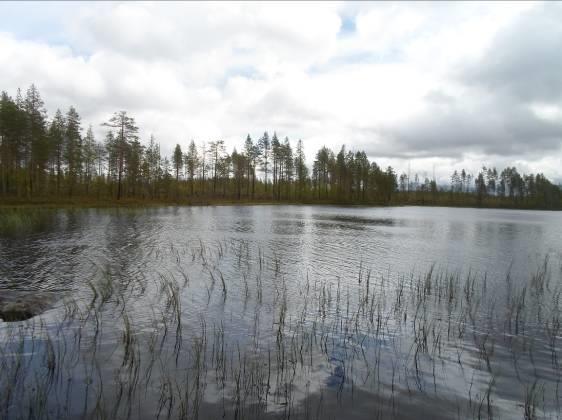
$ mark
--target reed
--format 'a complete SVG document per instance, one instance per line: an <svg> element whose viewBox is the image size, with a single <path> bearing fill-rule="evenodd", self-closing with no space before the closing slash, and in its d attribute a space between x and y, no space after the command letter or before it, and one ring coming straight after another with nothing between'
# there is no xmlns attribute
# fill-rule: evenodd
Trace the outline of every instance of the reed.
<svg viewBox="0 0 562 420"><path fill-rule="evenodd" d="M450 273L433 264L424 273L375 273L363 258L351 280L314 275L308 270L296 279L279 256L245 242L216 241L211 243L198 240L146 252L147 268L142 274L117 270L103 264L94 264L92 276L51 310L27 321L0 324L0 413L2 418L34 417L165 418L321 418L328 413L340 415L352 408L376 417L415 417L415 406L432 407L433 412L462 417L556 417L560 407L561 274L557 262L547 257L527 281L518 281L510 274L498 281L485 275ZM171 269L160 271L156 268L162 259L172 261ZM510 400L505 401L506 385L519 381L523 385L511 388ZM493 284L500 294L489 292Z"/></svg>

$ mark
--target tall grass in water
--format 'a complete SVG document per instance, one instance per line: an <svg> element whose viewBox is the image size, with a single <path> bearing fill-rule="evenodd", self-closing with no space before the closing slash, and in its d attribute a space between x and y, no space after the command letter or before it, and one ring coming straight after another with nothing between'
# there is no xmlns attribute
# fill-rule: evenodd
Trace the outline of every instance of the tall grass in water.
<svg viewBox="0 0 562 420"><path fill-rule="evenodd" d="M282 259L259 248L249 253L249 244L237 241L173 245L146 252L157 261L169 260L169 270L119 272L100 265L79 290L61 300L55 309L24 322L0 324L0 418L94 417L99 418L330 418L344 415L371 418L433 416L471 418L495 417L556 418L560 413L561 270L548 258L526 282L517 282L510 276L494 283L484 275L450 273L433 266L421 275L377 274L362 260L351 282L304 274L299 278L289 278Z"/></svg>
<svg viewBox="0 0 562 420"><path fill-rule="evenodd" d="M51 221L55 214L55 210L47 209L25 208L0 208L0 235L6 235L10 236L35 231L51 225Z"/></svg>

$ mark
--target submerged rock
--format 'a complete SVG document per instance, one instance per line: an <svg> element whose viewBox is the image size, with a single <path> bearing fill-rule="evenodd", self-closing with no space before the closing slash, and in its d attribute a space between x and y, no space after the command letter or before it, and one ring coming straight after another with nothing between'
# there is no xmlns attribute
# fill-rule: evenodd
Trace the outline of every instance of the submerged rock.
<svg viewBox="0 0 562 420"><path fill-rule="evenodd" d="M5 322L10 322L23 321L34 317L42 313L50 307L53 301L53 294L28 292L0 291L0 319Z"/></svg>

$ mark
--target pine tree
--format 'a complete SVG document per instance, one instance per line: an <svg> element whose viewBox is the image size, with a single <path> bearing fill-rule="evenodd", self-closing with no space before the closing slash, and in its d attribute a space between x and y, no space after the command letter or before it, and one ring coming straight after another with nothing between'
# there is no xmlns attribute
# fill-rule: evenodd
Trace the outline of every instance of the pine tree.
<svg viewBox="0 0 562 420"><path fill-rule="evenodd" d="M48 160L48 146L46 132L46 112L43 101L36 87L33 83L27 90L25 99L23 103L23 110L25 111L26 121L24 140L24 152L28 175L27 182L28 187L27 191L30 198L34 193L34 183L39 192L41 188L42 176Z"/></svg>
<svg viewBox="0 0 562 420"><path fill-rule="evenodd" d="M218 177L220 174L221 165L221 161L224 157L225 149L223 140L217 140L209 143L209 154L211 159L210 163L213 173L213 193L215 193L218 179Z"/></svg>
<svg viewBox="0 0 562 420"><path fill-rule="evenodd" d="M282 148L283 150L282 156L283 158L283 168L284 172L283 177L285 185L285 191L286 199L290 199L290 189L293 179L294 166L293 155L293 151L289 141L288 137L285 137Z"/></svg>
<svg viewBox="0 0 562 420"><path fill-rule="evenodd" d="M90 185L92 181L92 177L96 170L97 146L94 135L93 130L91 124L88 128L86 135L84 139L83 150L83 161L84 177L85 191L88 195Z"/></svg>
<svg viewBox="0 0 562 420"><path fill-rule="evenodd" d="M191 194L192 196L194 193L194 182L195 174L200 163L196 145L192 139L189 145L188 151L185 157L185 162L187 174L189 175Z"/></svg>
<svg viewBox="0 0 562 420"><path fill-rule="evenodd" d="M57 111L49 129L49 137L51 145L51 156L52 164L56 172L56 194L60 195L61 186L63 175L63 161L65 154L65 130L66 122L59 108Z"/></svg>
<svg viewBox="0 0 562 420"><path fill-rule="evenodd" d="M258 140L258 145L262 159L262 169L264 173L264 177L265 191L267 194L268 182L268 173L269 169L268 167L271 150L271 146L269 136L267 131L265 131L262 137Z"/></svg>
<svg viewBox="0 0 562 420"><path fill-rule="evenodd" d="M66 114L65 135L65 145L64 149L65 153L65 160L67 165L68 183L68 194L70 198L74 193L78 183L82 168L82 140L80 132L81 132L81 119L75 108L71 106Z"/></svg>
<svg viewBox="0 0 562 420"><path fill-rule="evenodd" d="M175 172L176 195L176 199L180 198L179 197L179 178L181 169L183 165L183 155L180 144L176 144L173 155L173 161Z"/></svg>
<svg viewBox="0 0 562 420"><path fill-rule="evenodd" d="M305 184L308 177L308 169L306 165L303 144L302 139L298 139L295 160L295 165L296 175L298 187L298 198L301 199L303 198L303 193Z"/></svg>
<svg viewBox="0 0 562 420"><path fill-rule="evenodd" d="M131 141L138 140L137 134L138 128L135 124L134 118L128 116L126 111L118 111L112 116L108 122L101 124L105 126L112 128L116 130L115 141L115 145L117 161L117 179L118 183L117 200L120 200L122 193L122 181L125 164L126 153Z"/></svg>

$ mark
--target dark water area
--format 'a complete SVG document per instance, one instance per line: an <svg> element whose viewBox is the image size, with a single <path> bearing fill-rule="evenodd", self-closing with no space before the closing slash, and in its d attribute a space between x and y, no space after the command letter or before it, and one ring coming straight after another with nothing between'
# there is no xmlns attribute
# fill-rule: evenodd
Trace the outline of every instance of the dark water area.
<svg viewBox="0 0 562 420"><path fill-rule="evenodd" d="M22 209L18 228L0 235L0 418L322 418L535 418L561 418L561 373L562 212L415 207L393 208L366 208L319 206L222 206L123 209L50 210L29 218Z"/></svg>

